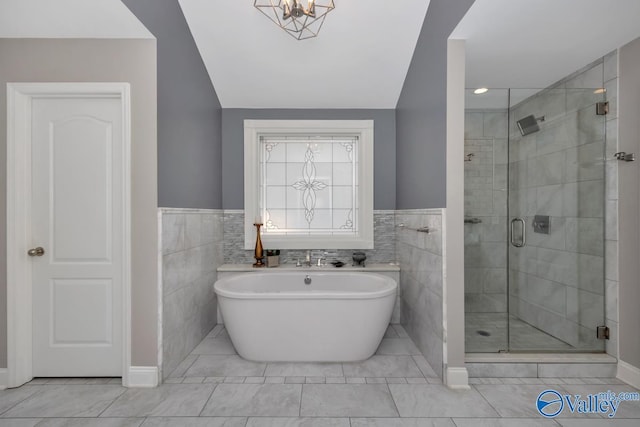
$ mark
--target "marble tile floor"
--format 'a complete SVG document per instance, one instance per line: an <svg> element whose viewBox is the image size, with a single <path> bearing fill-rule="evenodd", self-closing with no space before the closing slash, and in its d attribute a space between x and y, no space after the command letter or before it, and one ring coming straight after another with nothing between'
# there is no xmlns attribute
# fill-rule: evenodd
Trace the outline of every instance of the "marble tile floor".
<svg viewBox="0 0 640 427"><path fill-rule="evenodd" d="M418 383L442 383L401 325L394 324L389 326L375 355L366 361L353 363L259 363L247 361L237 355L225 328L221 325L216 326L205 338L165 380L165 383L175 384L182 383L231 383L262 384L374 384L399 383L403 384Z"/></svg>
<svg viewBox="0 0 640 427"><path fill-rule="evenodd" d="M572 346L536 328L514 316L509 316L509 321L507 325L507 313L465 313L465 344L467 353L496 352L507 349L508 345L515 351L556 351L563 352L575 350ZM488 332L490 335L482 335L477 331Z"/></svg>
<svg viewBox="0 0 640 427"><path fill-rule="evenodd" d="M551 387L561 393L586 394L604 391L638 391L616 379L598 378L472 378L470 391L451 391L435 376L401 327L392 324L375 356L363 363L325 364L289 363L248 365L229 350L233 348L223 327L216 327L161 386L153 389L127 389L117 385L118 379L37 379L19 388L0 391L0 427L206 427L388 427L555 426L578 427L612 426L627 427L640 425L640 402L623 402L613 421L599 416L586 417L564 413L552 420L543 419L535 410L535 399L541 391ZM214 376L194 375L206 372L220 374ZM260 371L259 375L239 375L245 372L254 373Z"/></svg>

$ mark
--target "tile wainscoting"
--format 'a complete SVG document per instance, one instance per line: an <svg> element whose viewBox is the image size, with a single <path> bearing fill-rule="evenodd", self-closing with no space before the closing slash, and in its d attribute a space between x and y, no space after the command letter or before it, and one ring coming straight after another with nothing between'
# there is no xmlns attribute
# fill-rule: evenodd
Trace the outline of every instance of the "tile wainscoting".
<svg viewBox="0 0 640 427"><path fill-rule="evenodd" d="M256 261L253 257L253 250L244 250L244 210L224 210L224 264L252 264ZM395 210L374 210L374 249L364 250L367 255L367 263L387 263L395 261L395 234L394 224ZM281 250L280 260L281 264L295 264L298 259L304 260L306 250ZM346 249L334 250L325 248L336 254L336 258L346 262L351 262L352 254L355 249L351 250ZM270 250L279 248L266 248Z"/></svg>
<svg viewBox="0 0 640 427"><path fill-rule="evenodd" d="M161 309L160 318L162 334L160 350L163 379L188 355L216 323L216 301L212 286L218 276L216 270L224 264L253 264L252 251L243 250L243 210L206 210L161 208L159 212L161 228L162 251L159 257L162 275L161 284ZM444 342L443 331L443 241L444 234L442 217L443 209L423 209L419 210L374 211L376 249L366 251L368 265L396 263L400 267L399 282L399 301L391 323L401 323L438 376L442 379ZM282 251L281 264L294 264L303 251ZM345 261L350 261L352 251L339 250L336 257ZM428 227L432 230L430 234L413 231L421 227Z"/></svg>
<svg viewBox="0 0 640 427"><path fill-rule="evenodd" d="M405 227L397 227L396 242L396 255L400 268L401 323L416 345L441 379L443 372L443 350L444 346L443 327L443 289L444 285L443 270L443 251L444 233L442 217L443 209L426 209L422 210L398 210L395 215L396 227L403 223ZM413 230L426 226L432 231L429 233L420 233Z"/></svg>
<svg viewBox="0 0 640 427"><path fill-rule="evenodd" d="M166 378L178 365L202 340L216 324L216 299L213 289L213 285L217 277L217 267L222 265L223 243L223 210L159 208L159 232L161 253L159 255L159 287L160 323L159 364L162 368L162 378Z"/></svg>
<svg viewBox="0 0 640 427"><path fill-rule="evenodd" d="M216 323L216 301L212 286L218 276L216 270L224 264L253 264L252 251L243 249L243 210L204 210L163 208L159 211L161 228L162 250L160 256L162 309L160 355L164 379L186 357ZM433 367L438 376L443 377L443 236L442 209L424 209L426 210L374 211L374 229L375 249L366 251L368 265L396 263L400 266L399 285L399 300L391 323L402 323L420 351ZM304 251L291 251L281 252L281 264L294 264ZM352 250L338 250L336 257L349 262ZM417 232L413 230L425 226L433 230L429 234Z"/></svg>

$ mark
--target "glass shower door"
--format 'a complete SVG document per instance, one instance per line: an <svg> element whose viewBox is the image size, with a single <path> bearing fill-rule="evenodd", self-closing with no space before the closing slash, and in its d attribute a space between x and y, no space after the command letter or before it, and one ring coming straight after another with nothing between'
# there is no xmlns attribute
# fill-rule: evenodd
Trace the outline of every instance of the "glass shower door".
<svg viewBox="0 0 640 427"><path fill-rule="evenodd" d="M604 236L606 115L596 115L596 104L605 100L605 94L598 88L567 88L563 87L540 90L511 89L510 94L509 118L508 267L508 351L600 352L604 350L604 341L596 339L596 327L604 324Z"/></svg>

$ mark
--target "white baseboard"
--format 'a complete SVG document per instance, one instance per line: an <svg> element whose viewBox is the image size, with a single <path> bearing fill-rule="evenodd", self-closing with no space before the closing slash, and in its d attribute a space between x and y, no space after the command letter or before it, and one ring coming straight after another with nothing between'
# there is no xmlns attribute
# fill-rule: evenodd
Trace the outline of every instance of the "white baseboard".
<svg viewBox="0 0 640 427"><path fill-rule="evenodd" d="M159 383L159 371L157 367L134 367L132 366L129 371L128 378L128 383L124 386L131 387L149 387L147 388L157 387ZM8 370L5 368L0 368L0 390L6 389L8 384Z"/></svg>
<svg viewBox="0 0 640 427"><path fill-rule="evenodd" d="M129 370L128 379L128 384L125 384L126 387L130 387L149 388L157 387L159 383L159 371L158 367L149 367L131 366Z"/></svg>
<svg viewBox="0 0 640 427"><path fill-rule="evenodd" d="M636 388L640 388L640 369L632 365L621 360L619 360L618 363L617 374L617 378L631 385Z"/></svg>
<svg viewBox="0 0 640 427"><path fill-rule="evenodd" d="M449 388L454 389L470 389L468 382L468 372L466 368L454 367L446 368L445 375L445 383Z"/></svg>
<svg viewBox="0 0 640 427"><path fill-rule="evenodd" d="M0 390L3 390L7 388L8 382L8 370L5 368L0 368Z"/></svg>

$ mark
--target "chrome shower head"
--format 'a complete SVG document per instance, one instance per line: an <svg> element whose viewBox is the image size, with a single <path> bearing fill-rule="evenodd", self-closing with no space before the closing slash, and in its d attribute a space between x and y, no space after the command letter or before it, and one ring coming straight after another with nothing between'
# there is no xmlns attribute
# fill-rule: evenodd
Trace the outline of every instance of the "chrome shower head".
<svg viewBox="0 0 640 427"><path fill-rule="evenodd" d="M538 123L539 121L541 122L545 120L545 117L543 116L536 118L533 114L526 117L517 121L517 125L519 130L523 136L536 132L540 130Z"/></svg>

